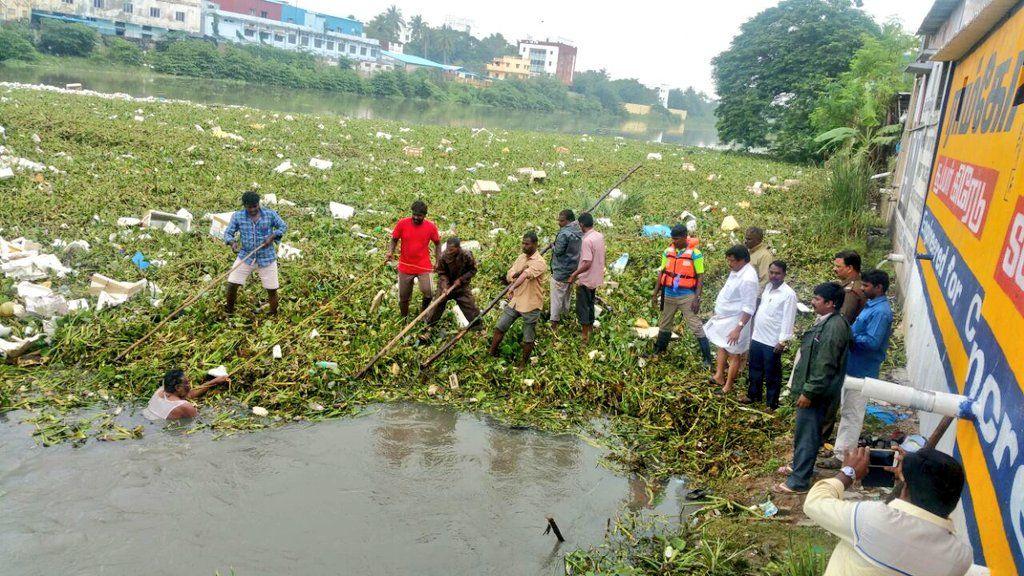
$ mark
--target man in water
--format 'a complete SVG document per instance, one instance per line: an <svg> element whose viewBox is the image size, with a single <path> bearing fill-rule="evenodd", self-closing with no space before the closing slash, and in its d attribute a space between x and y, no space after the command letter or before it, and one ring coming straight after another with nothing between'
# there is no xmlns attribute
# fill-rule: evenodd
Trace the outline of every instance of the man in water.
<svg viewBox="0 0 1024 576"><path fill-rule="evenodd" d="M537 250L538 238L534 231L524 233L522 241L522 252L507 273L506 281L511 283L510 292L511 300L505 308L495 327L489 352L491 356L498 357L499 347L506 333L520 316L524 321L522 358L518 366L523 367L528 361L533 350L536 336L536 327L543 304L543 293L542 282L548 266Z"/></svg>
<svg viewBox="0 0 1024 576"><path fill-rule="evenodd" d="M408 316L414 280L418 285L422 296L422 309L427 309L432 299L431 277L434 267L431 262L429 246L434 243L435 261L439 261L441 257L441 246L439 232L435 224L427 219L427 204L421 200L416 200L411 207L412 216L399 220L393 230L389 248L385 257L387 263L393 259L396 247L401 243L398 267L399 300L400 312L403 317Z"/></svg>
<svg viewBox="0 0 1024 576"><path fill-rule="evenodd" d="M253 191L248 191L242 195L243 210L235 211L224 234L224 240L238 256L228 278L228 285L226 311L230 314L234 312L238 292L252 273L257 271L263 287L268 292L269 310L271 315L276 314L278 309L278 293L279 283L276 250L273 244L280 241L287 229L287 225L274 210L261 207L259 195Z"/></svg>
<svg viewBox="0 0 1024 576"><path fill-rule="evenodd" d="M170 420L195 417L198 413L198 408L190 401L199 397L215 386L230 382L227 375L211 378L202 384L193 388L184 372L179 369L172 369L165 373L163 380L163 385L155 391L144 411L144 415L151 420L163 419Z"/></svg>

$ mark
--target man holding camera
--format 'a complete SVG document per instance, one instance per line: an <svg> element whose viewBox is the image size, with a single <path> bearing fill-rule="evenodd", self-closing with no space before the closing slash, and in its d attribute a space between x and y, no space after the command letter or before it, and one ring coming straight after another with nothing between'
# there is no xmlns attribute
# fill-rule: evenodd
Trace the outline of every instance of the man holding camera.
<svg viewBox="0 0 1024 576"><path fill-rule="evenodd" d="M845 501L843 492L868 474L871 454L867 448L858 448L848 453L838 474L815 484L808 494L803 509L807 517L840 539L829 561L824 576L845 576L907 574L937 576L963 576L972 566L973 553L969 544L955 534L953 523L948 517L958 504L965 480L963 467L951 457L929 447L908 454L897 447L899 459L893 468L886 468L903 482L903 488L897 499L887 504L879 501Z"/></svg>

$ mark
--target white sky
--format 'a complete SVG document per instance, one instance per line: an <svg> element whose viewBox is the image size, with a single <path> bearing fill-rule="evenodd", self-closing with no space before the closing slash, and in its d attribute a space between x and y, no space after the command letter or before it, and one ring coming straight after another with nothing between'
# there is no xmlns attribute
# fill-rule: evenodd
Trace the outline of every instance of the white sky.
<svg viewBox="0 0 1024 576"><path fill-rule="evenodd" d="M479 37L498 31L512 42L529 36L567 39L578 48L577 70L606 68L613 78L636 78L650 86L662 84L683 88L691 85L708 93L713 93L711 58L727 48L741 24L779 0L681 0L669 1L633 0L624 4L588 2L577 0L517 0L513 2L481 2L477 0L363 0L355 4L336 0L291 0L300 7L344 16L352 14L365 22L392 4L398 5L406 19L420 13L431 26L440 26L450 16L469 20L474 23L472 33ZM910 32L915 32L934 0L864 0L864 9L879 21L896 15Z"/></svg>

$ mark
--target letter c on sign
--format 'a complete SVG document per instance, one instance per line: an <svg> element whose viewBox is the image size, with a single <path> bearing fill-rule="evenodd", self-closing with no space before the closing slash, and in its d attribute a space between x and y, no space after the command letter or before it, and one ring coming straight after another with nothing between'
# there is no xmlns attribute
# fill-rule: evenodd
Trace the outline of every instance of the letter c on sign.
<svg viewBox="0 0 1024 576"><path fill-rule="evenodd" d="M978 396L977 402L978 406L976 413L977 424L986 443L991 443L995 441L997 433L997 424L1001 417L1001 393L993 376L989 374L985 379ZM991 411L987 410L991 398Z"/></svg>
<svg viewBox="0 0 1024 576"><path fill-rule="evenodd" d="M981 315L981 309L983 301L980 294L975 294L971 301L965 320L964 331L967 341L972 343L975 339L976 333L976 325Z"/></svg>
<svg viewBox="0 0 1024 576"><path fill-rule="evenodd" d="M1024 550L1024 464L1017 468L1011 490L1010 495L1010 515L1018 550Z"/></svg>

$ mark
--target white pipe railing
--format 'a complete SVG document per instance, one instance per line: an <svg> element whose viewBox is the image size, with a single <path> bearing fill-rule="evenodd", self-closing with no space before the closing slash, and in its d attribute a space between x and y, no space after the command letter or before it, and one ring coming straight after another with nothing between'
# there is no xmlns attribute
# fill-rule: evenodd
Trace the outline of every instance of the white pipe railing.
<svg viewBox="0 0 1024 576"><path fill-rule="evenodd" d="M859 391L866 397L873 400L879 400L913 409L957 418L974 419L973 404L972 400L962 395L936 391L924 390L872 378L859 378L847 376L843 387Z"/></svg>

